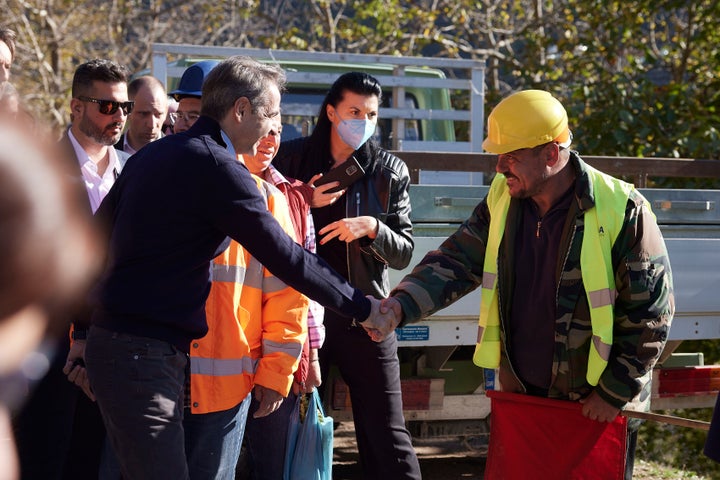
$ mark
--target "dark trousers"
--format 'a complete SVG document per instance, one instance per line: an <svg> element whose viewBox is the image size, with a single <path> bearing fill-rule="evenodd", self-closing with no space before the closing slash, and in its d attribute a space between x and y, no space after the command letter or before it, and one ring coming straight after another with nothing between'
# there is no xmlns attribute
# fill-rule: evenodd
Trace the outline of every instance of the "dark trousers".
<svg viewBox="0 0 720 480"><path fill-rule="evenodd" d="M69 382L62 370L66 360L69 348L69 339L63 336L58 343L58 347L48 371L44 378L34 385L30 397L14 420L14 430L20 462L22 480L50 480L54 479L97 480L99 467L104 444L105 434L103 423L96 404L91 401L73 384Z"/></svg>
<svg viewBox="0 0 720 480"><path fill-rule="evenodd" d="M85 355L88 373L107 430L107 434L119 461L123 478L135 480L185 480L189 479L184 447L184 435L182 422L185 375L188 356L169 343L161 340L113 332L93 326L90 330Z"/></svg>
<svg viewBox="0 0 720 480"><path fill-rule="evenodd" d="M712 416L711 423L705 443L703 451L704 455L716 462L720 462L720 394L718 394Z"/></svg>
<svg viewBox="0 0 720 480"><path fill-rule="evenodd" d="M295 401L298 397L291 391L276 411L264 417L252 418L254 414L261 405L253 396L245 428L245 444L247 448L248 464L250 468L252 480L271 480L282 478L285 467L285 452L287 444L288 427L290 426L290 418L295 408ZM272 436L267 434L273 432Z"/></svg>
<svg viewBox="0 0 720 480"><path fill-rule="evenodd" d="M637 428L633 430L629 430L628 433L626 447L626 457L625 472L624 476L625 480L632 480L634 467L636 446L637 444L638 432Z"/></svg>
<svg viewBox="0 0 720 480"><path fill-rule="evenodd" d="M326 310L325 314L326 340L319 354L324 379L331 363L336 364L350 391L356 437L364 477L370 479L421 479L419 463L403 416L399 361L397 355L397 340L395 335L379 343L373 342L361 326L352 326L349 320ZM331 386L323 382L325 393L331 393Z"/></svg>

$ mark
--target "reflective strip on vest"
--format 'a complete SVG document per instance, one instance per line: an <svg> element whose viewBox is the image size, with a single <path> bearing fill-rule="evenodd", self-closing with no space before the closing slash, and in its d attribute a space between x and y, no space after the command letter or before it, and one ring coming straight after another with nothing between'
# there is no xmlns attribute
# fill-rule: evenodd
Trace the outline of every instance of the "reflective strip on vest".
<svg viewBox="0 0 720 480"><path fill-rule="evenodd" d="M274 276L268 276L263 278L263 283L262 288L263 292L268 293L273 293L281 291L287 288L287 284L278 278Z"/></svg>
<svg viewBox="0 0 720 480"><path fill-rule="evenodd" d="M614 290L606 289L600 289L602 290L588 292L587 295L590 302L591 308L598 308L609 305L614 305L615 299L618 293Z"/></svg>
<svg viewBox="0 0 720 480"><path fill-rule="evenodd" d="M263 347L263 354L264 356L275 353L283 353L293 358L300 358L302 351L303 345L295 342L281 343L263 339L262 343Z"/></svg>
<svg viewBox="0 0 720 480"><path fill-rule="evenodd" d="M247 374L254 375L258 361L249 357L245 357L234 359L224 359L197 357L191 357L190 366L191 374L213 376L227 376Z"/></svg>
<svg viewBox="0 0 720 480"><path fill-rule="evenodd" d="M213 263L211 264L210 279L212 281L219 282L238 283L242 284L244 281L246 270L245 266L235 265L228 265Z"/></svg>
<svg viewBox="0 0 720 480"><path fill-rule="evenodd" d="M596 205L584 214L584 232L580 258L583 283L587 292L593 336L590 348L586 378L589 384L596 385L607 364L612 344L615 299L617 294L615 286L611 252L624 221L626 208L630 192L634 189L632 185L605 174L587 165L587 172L592 184ZM484 267L478 339L473 360L476 365L486 368L498 368L500 355L499 330L499 310L497 288L497 260L500 242L504 231L510 200L505 177L498 174L493 182L487 197L491 218Z"/></svg>
<svg viewBox="0 0 720 480"><path fill-rule="evenodd" d="M269 276L265 277L263 274L263 267L257 259L250 257L247 267L239 265L231 265L212 263L210 281L219 282L237 283L260 290L267 293L275 293L287 288L287 284L275 276Z"/></svg>

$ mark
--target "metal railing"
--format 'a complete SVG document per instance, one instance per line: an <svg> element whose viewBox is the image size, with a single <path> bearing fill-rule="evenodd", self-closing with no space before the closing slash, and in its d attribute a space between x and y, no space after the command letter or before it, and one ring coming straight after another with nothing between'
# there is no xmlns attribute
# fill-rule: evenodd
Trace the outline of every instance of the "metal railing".
<svg viewBox="0 0 720 480"><path fill-rule="evenodd" d="M456 148L471 152L480 152L483 137L485 60L365 54L316 52L177 44L154 43L152 49L152 74L166 85L169 74L180 76L182 71L173 71L169 64L171 58L190 57L224 58L234 55L246 55L262 61L288 61L386 65L393 67L391 75L378 76L378 81L392 93L392 107L382 110L382 117L392 119L393 148L405 150L415 142L405 142L405 120L444 120L469 122L469 142L456 142L441 148ZM405 88L422 88L461 91L468 94L468 110L448 109L409 108L405 103ZM337 78L336 74L312 72L286 71L288 82L330 85ZM462 78L423 78L405 75L406 68L423 67L438 69L456 74L463 71Z"/></svg>

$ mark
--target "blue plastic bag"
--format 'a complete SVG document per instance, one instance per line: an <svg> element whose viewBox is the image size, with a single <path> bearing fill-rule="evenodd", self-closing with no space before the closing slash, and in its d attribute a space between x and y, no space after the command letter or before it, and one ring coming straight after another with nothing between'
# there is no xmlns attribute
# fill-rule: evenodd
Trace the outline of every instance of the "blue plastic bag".
<svg viewBox="0 0 720 480"><path fill-rule="evenodd" d="M287 444L283 480L332 480L333 429L333 419L325 415L316 388L312 394L298 395L294 410L290 418L290 424L288 431ZM307 398L307 408L303 408L303 397Z"/></svg>

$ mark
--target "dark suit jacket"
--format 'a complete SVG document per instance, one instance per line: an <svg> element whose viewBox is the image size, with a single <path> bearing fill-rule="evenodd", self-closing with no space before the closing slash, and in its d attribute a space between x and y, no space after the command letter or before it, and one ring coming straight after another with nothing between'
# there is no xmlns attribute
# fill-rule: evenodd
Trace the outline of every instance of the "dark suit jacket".
<svg viewBox="0 0 720 480"><path fill-rule="evenodd" d="M82 176L79 162L72 144L67 134L67 129L61 138L58 142L59 155L61 164L60 166L71 187L71 192L80 211L85 210L89 216L92 216L92 209ZM75 328L79 330L89 328L90 310L80 312L75 318L74 321ZM114 169L114 175L117 180L117 178L130 155L127 153L116 149L120 166Z"/></svg>

